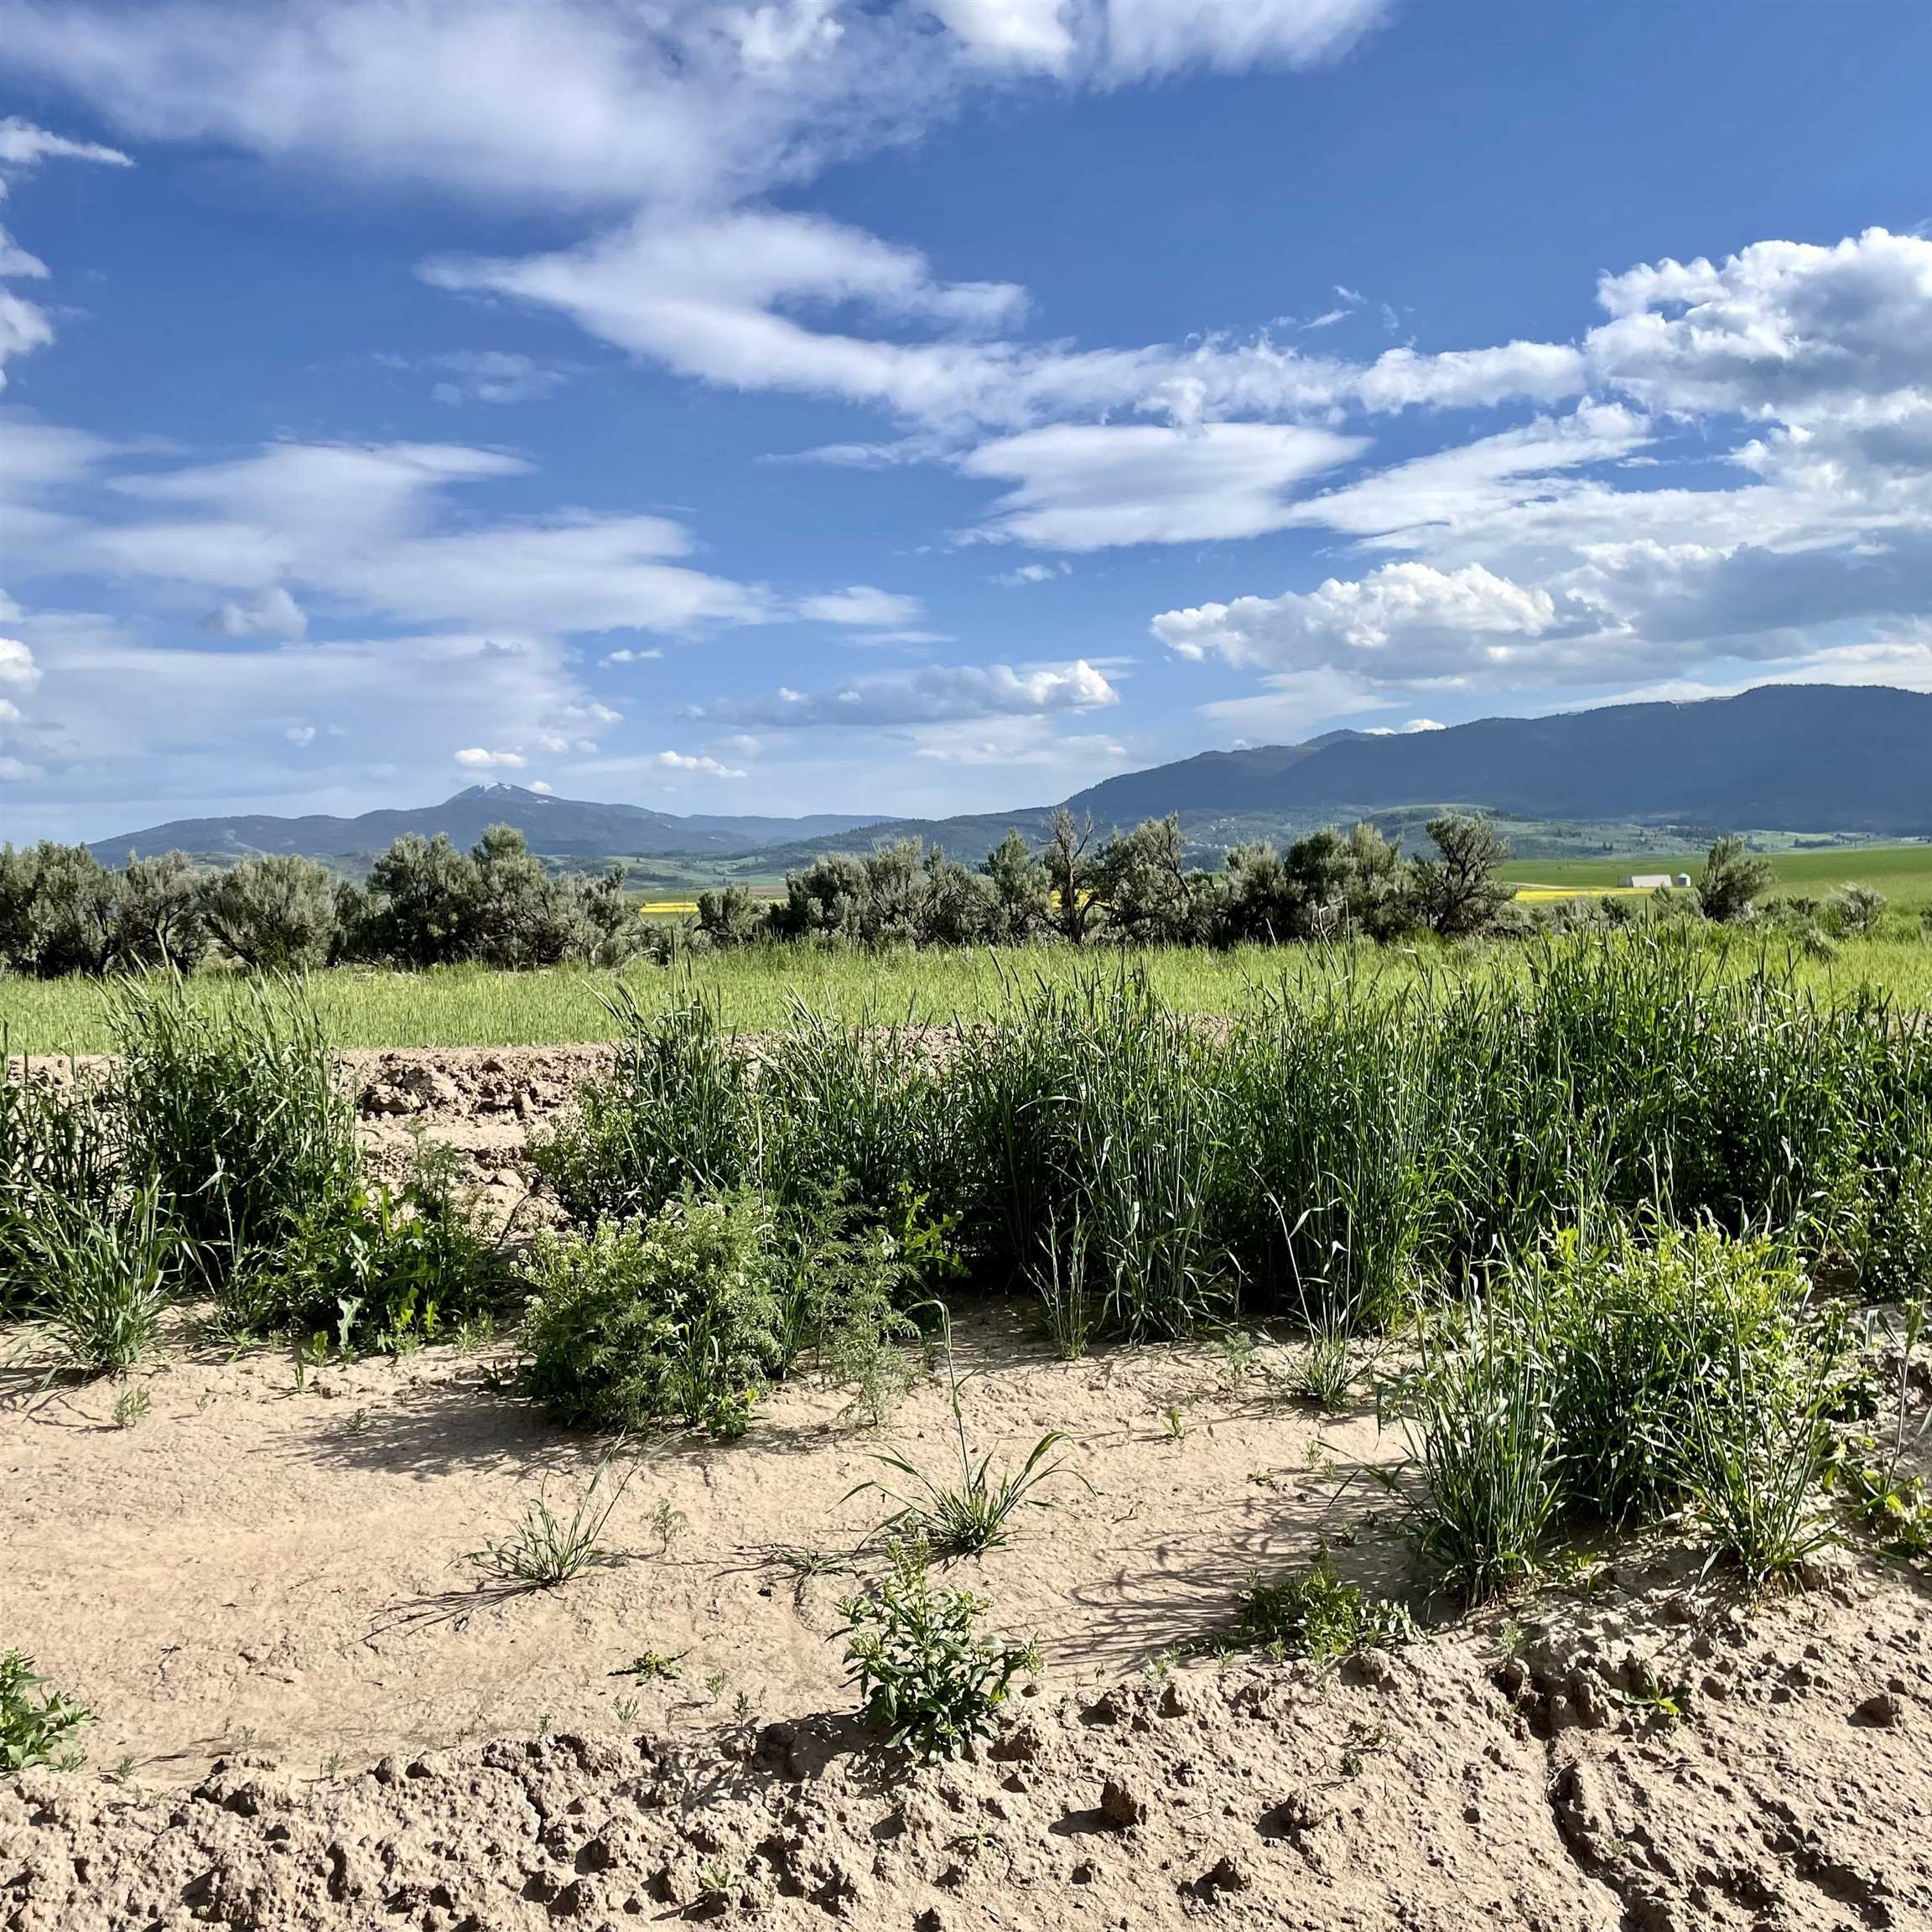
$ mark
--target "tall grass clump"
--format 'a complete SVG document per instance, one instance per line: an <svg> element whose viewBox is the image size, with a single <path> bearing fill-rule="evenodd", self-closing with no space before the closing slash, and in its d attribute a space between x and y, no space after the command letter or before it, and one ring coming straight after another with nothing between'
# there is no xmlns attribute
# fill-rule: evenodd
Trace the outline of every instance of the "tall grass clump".
<svg viewBox="0 0 1932 1932"><path fill-rule="evenodd" d="M55 1217L107 1213L118 1183L120 1150L114 1117L97 1087L73 1068L64 1083L37 1075L24 1062L16 1080L5 1056L6 1039L0 1031L0 1321L35 1311L45 1276L42 1237Z"/></svg>
<svg viewBox="0 0 1932 1932"><path fill-rule="evenodd" d="M1225 1025L1207 1026L1163 1001L1143 960L1107 957L1006 980L1004 1005L939 1037L919 1026L797 1013L783 1036L753 1046L728 1036L713 1005L690 1000L650 1014L621 999L616 1068L585 1090L581 1118L538 1145L537 1164L579 1223L651 1213L678 1192L758 1187L778 1213L834 1191L859 1220L911 1242L944 1228L948 1273L962 1257L988 1284L1042 1289L1051 1319L1135 1336L1174 1336L1243 1308L1298 1320L1330 1355L1524 1261L1581 1210L1786 1237L1810 1265L1858 1275L1873 1293L1893 1292L1932 1270L1932 1047L1877 1000L1821 998L1763 948L1746 966L1661 926L1542 942L1448 971L1343 955L1327 973L1282 973ZM1078 1228L1079 1291L1070 1301L1068 1232Z"/></svg>
<svg viewBox="0 0 1932 1932"><path fill-rule="evenodd" d="M1420 1486L1414 1518L1420 1549L1466 1594L1479 1598L1530 1574L1555 1528L1687 1524L1756 1584L1792 1571L1816 1545L1815 1498L1831 1457L1828 1421L1842 1348L1838 1325L1813 1305L1810 1284L1786 1241L1729 1236L1709 1222L1692 1228L1617 1222L1597 1232L1572 1227L1493 1278L1477 1301L1439 1316L1424 1328L1419 1366L1393 1390L1389 1405L1414 1436Z"/></svg>
<svg viewBox="0 0 1932 1932"><path fill-rule="evenodd" d="M1116 1332L1138 1336L1179 1334L1231 1306L1236 1282L1216 1219L1217 1180L1226 1154L1218 1052L1212 1036L1162 1004L1139 964L1093 969L1071 984L1015 985L1010 1012L988 1028L963 1031L946 1076L958 1118L955 1140L965 1156L969 1226L986 1239L988 1259L1010 1273L1038 1272L1048 1228L1080 1227L1083 1273Z"/></svg>
<svg viewBox="0 0 1932 1932"><path fill-rule="evenodd" d="M749 1057L724 1029L716 1001L693 995L647 1012L627 985L619 984L603 1001L616 1031L610 1072L579 1088L578 1116L532 1141L532 1163L572 1219L580 1223L653 1214L686 1191L725 1194L756 1178L761 1158Z"/></svg>
<svg viewBox="0 0 1932 1932"><path fill-rule="evenodd" d="M1229 1147L1222 1206L1229 1248L1261 1306L1295 1315L1314 1337L1342 1337L1394 1321L1415 1301L1437 1177L1427 1140L1433 1036L1428 1020L1401 996L1388 999L1343 979L1306 1002L1281 984L1265 991L1231 1030L1223 1047Z"/></svg>
<svg viewBox="0 0 1932 1932"><path fill-rule="evenodd" d="M181 1242L181 1270L236 1329L253 1329L286 1316L279 1291L286 1244L293 1229L351 1196L360 1174L351 1103L335 1082L329 1041L299 982L274 979L252 984L244 1000L210 1010L190 1002L179 978L123 984L112 994L114 1038L122 1059L115 1094L131 1178L152 1182Z"/></svg>
<svg viewBox="0 0 1932 1932"><path fill-rule="evenodd" d="M22 1259L30 1303L39 1310L66 1367L85 1375L125 1374L152 1346L172 1294L171 1267L177 1237L162 1213L158 1189L151 1180L125 1200L107 1206L50 1198L44 1202L23 1244Z"/></svg>

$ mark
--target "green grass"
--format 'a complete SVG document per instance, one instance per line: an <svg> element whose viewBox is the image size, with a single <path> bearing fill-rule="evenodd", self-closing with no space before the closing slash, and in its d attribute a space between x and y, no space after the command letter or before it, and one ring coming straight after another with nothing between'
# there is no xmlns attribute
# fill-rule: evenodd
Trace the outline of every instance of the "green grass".
<svg viewBox="0 0 1932 1932"><path fill-rule="evenodd" d="M581 967L519 972L461 966L413 974L369 968L336 968L312 975L308 985L330 1039L345 1049L560 1044L610 1039L615 1030L602 1001L621 983L650 1009L673 995L687 974L696 989L715 995L729 1029L788 1031L802 1008L841 1021L867 1014L923 1023L988 1017L1007 1009L1012 980L1067 986L1078 977L1082 959L1064 949L1032 948L875 955L794 947L706 956L674 970L638 963L617 974ZM1222 1015L1240 1010L1257 989L1290 984L1318 989L1349 976L1394 991L1431 979L1443 984L1507 957L1512 948L1446 948L1428 942L1382 949L1366 945L1331 951L1249 946L1223 953L1179 947L1136 953L1154 991L1177 1013ZM0 979L0 1021L13 1052L48 1056L101 1052L112 1047L108 991L97 981ZM1906 1009L1932 1010L1932 948L1914 936L1846 943L1831 959L1796 962L1798 984L1822 993L1872 986ZM239 976L207 975L189 983L190 1004L218 1011L247 997ZM1756 941L1732 941L1729 966L1745 974L1758 956ZM1869 865L1868 878L1904 907L1907 887ZM1924 888L1932 903L1932 848L1927 848ZM1615 875L1616 860L1585 869Z"/></svg>
<svg viewBox="0 0 1932 1932"><path fill-rule="evenodd" d="M1798 895L1823 897L1841 886L1855 883L1870 886L1886 895L1894 911L1916 916L1932 904L1932 844L1774 850L1765 853L1776 875L1775 896ZM1633 873L1687 873L1696 878L1706 857L1702 850L1607 856L1601 859L1522 860L1504 865L1502 875L1514 885L1586 888L1614 887L1621 877Z"/></svg>

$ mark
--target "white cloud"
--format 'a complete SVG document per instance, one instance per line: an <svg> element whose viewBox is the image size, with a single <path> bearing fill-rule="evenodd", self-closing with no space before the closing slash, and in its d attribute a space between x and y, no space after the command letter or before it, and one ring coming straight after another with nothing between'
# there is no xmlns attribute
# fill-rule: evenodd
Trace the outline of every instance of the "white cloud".
<svg viewBox="0 0 1932 1932"><path fill-rule="evenodd" d="M957 38L970 57L987 63L1057 72L1070 65L1077 47L1069 0L933 0L933 10Z"/></svg>
<svg viewBox="0 0 1932 1932"><path fill-rule="evenodd" d="M837 625L872 628L904 626L918 619L924 607L919 598L863 585L852 585L841 591L801 598L797 605L797 615L810 620Z"/></svg>
<svg viewBox="0 0 1932 1932"><path fill-rule="evenodd" d="M1009 665L929 667L855 679L831 690L809 693L783 688L766 697L721 701L697 714L718 721L782 728L895 726L1002 716L1024 716L1112 705L1119 694L1102 673L1083 659L1069 663L1015 668Z"/></svg>
<svg viewBox="0 0 1932 1932"><path fill-rule="evenodd" d="M1177 543L1248 537L1284 527L1295 519L1284 491L1357 455L1366 443L1324 429L1259 423L1213 423L1188 432L1151 425L1062 425L1031 431L982 445L963 460L959 466L971 476L1017 480L1018 486L997 504L982 533L1073 552L1142 543Z"/></svg>
<svg viewBox="0 0 1932 1932"><path fill-rule="evenodd" d="M1072 566L1062 558L1051 564L1035 562L1020 565L1006 572L996 574L990 580L1008 587L1021 587L1051 581L1071 573Z"/></svg>
<svg viewBox="0 0 1932 1932"><path fill-rule="evenodd" d="M662 659L663 652L657 648L638 649L626 647L610 652L600 658L599 662L601 666L625 665Z"/></svg>
<svg viewBox="0 0 1932 1932"><path fill-rule="evenodd" d="M454 761L467 769L476 770L504 769L520 769L527 766L527 760L524 755L511 750L491 750L480 747L470 747L457 750L454 755Z"/></svg>
<svg viewBox="0 0 1932 1932"><path fill-rule="evenodd" d="M1332 58L1347 49L1388 10L1383 0L1107 0L1105 71L1114 79L1137 79L1197 66L1234 72L1258 66L1303 66Z"/></svg>
<svg viewBox="0 0 1932 1932"><path fill-rule="evenodd" d="M1010 284L939 282L922 254L820 216L764 210L740 210L700 217L649 216L579 247L517 260L443 259L423 271L434 285L457 290L486 290L563 309L589 332L631 351L653 356L679 372L735 388L796 389L883 404L911 415L947 414L958 409L962 392L983 387L1011 357L1005 349L951 340L909 344L808 327L797 311L854 307L894 325L919 325L953 335L981 332L1018 319L1023 295Z"/></svg>
<svg viewBox="0 0 1932 1932"><path fill-rule="evenodd" d="M554 788L548 782L541 780L532 780L528 782L527 788L533 792L547 796L553 793Z"/></svg>
<svg viewBox="0 0 1932 1932"><path fill-rule="evenodd" d="M314 742L317 734L314 725L304 724L288 726L284 729L283 735L291 744L299 746L306 746Z"/></svg>
<svg viewBox="0 0 1932 1932"><path fill-rule="evenodd" d="M30 169L48 159L73 159L123 167L132 165L129 156L108 146L59 136L13 116L0 117L0 169Z"/></svg>
<svg viewBox="0 0 1932 1932"><path fill-rule="evenodd" d="M691 534L676 521L657 516L570 516L442 531L446 488L528 474L526 460L501 452L449 444L317 445L286 444L235 461L121 476L112 486L119 495L169 513L65 529L43 543L43 566L100 569L247 592L212 615L219 635L270 635L289 618L288 584L304 585L407 624L570 634L632 628L682 631L705 622L756 623L780 615L779 606L761 590L713 576L678 561L693 548ZM57 465L66 452L57 444L38 460Z"/></svg>
<svg viewBox="0 0 1932 1932"><path fill-rule="evenodd" d="M567 371L539 365L528 356L503 351L451 351L428 358L430 366L446 373L433 386L432 395L435 401L453 405L472 402L495 404L508 404L541 399L553 393L570 380Z"/></svg>
<svg viewBox="0 0 1932 1932"><path fill-rule="evenodd" d="M73 159L123 166L131 164L127 156L108 147L68 139L12 116L0 118L0 200L6 200L9 171L28 171L47 159ZM5 364L11 358L48 345L54 339L54 330L45 310L0 285L0 388L6 387ZM46 265L0 227L0 278L45 279L49 273Z"/></svg>
<svg viewBox="0 0 1932 1932"><path fill-rule="evenodd" d="M17 692L29 692L39 681L39 673L32 650L25 642L17 638L0 637L0 687L9 687ZM19 614L17 610L11 614L17 617Z"/></svg>
<svg viewBox="0 0 1932 1932"><path fill-rule="evenodd" d="M967 93L1046 73L1071 86L1114 86L1192 68L1301 67L1335 57L1386 12L1387 0L947 0L879 7L853 0L766 0L761 5L657 0L647 7L568 0L262 0L241 10L200 0L145 0L138 9L80 0L0 0L0 39L16 70L74 91L134 137L230 143L275 159L323 164L366 178L434 184L491 198L586 203L720 201L750 195L929 123Z"/></svg>
<svg viewBox="0 0 1932 1932"><path fill-rule="evenodd" d="M303 638L308 631L305 614L283 586L277 585L244 598L226 600L200 619L198 628L205 635L237 639L264 638L286 641Z"/></svg>
<svg viewBox="0 0 1932 1932"><path fill-rule="evenodd" d="M744 770L730 766L709 755L687 755L667 750L657 753L656 762L665 770L722 779L739 779L748 776Z"/></svg>
<svg viewBox="0 0 1932 1932"><path fill-rule="evenodd" d="M1153 621L1154 633L1179 655L1196 660L1216 654L1232 664L1280 672L1332 670L1368 683L1405 683L1464 676L1519 662L1523 648L1566 626L1593 628L1601 614L1563 609L1545 589L1523 587L1475 564L1447 573L1417 562L1388 564L1360 580L1327 579L1311 594L1287 593L1271 600L1252 597L1164 613Z"/></svg>

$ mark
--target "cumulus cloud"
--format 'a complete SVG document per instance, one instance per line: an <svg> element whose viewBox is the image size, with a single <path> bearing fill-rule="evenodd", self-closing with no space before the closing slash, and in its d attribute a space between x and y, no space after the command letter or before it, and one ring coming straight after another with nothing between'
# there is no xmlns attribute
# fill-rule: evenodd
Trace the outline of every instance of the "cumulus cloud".
<svg viewBox="0 0 1932 1932"><path fill-rule="evenodd" d="M1372 683L1418 683L1514 662L1523 646L1544 639L1562 626L1595 628L1599 613L1564 608L1545 589L1520 586L1475 564L1451 572L1414 562L1389 564L1358 580L1327 579L1311 593L1248 598L1166 612L1154 619L1154 633L1180 656L1197 660L1213 653L1234 665L1278 671L1334 669Z"/></svg>
<svg viewBox="0 0 1932 1932"><path fill-rule="evenodd" d="M94 523L49 534L45 563L247 591L211 615L216 635L269 636L289 616L288 584L305 585L403 623L564 633L640 628L676 631L708 622L758 623L781 613L764 591L711 575L680 561L693 549L691 533L674 520L652 515L575 515L444 530L447 489L529 474L522 458L454 444L330 445L283 444L236 461L121 475L111 486L118 494L157 510L132 521ZM59 445L43 461L60 460Z"/></svg>
<svg viewBox="0 0 1932 1932"><path fill-rule="evenodd" d="M522 769L529 762L523 754L511 750L492 750L481 747L470 747L455 751L453 757L457 764L469 770Z"/></svg>
<svg viewBox="0 0 1932 1932"><path fill-rule="evenodd" d="M1102 673L1083 659L1071 663L1016 668L1009 665L930 667L851 680L831 690L808 693L782 688L766 697L724 701L705 708L699 715L721 722L784 728L900 726L1002 716L1026 716L1102 707L1118 703L1118 693Z"/></svg>
<svg viewBox="0 0 1932 1932"><path fill-rule="evenodd" d="M589 332L631 351L653 356L679 372L733 387L797 389L884 404L912 415L950 413L962 392L985 385L1011 353L953 340L908 343L813 326L797 312L854 308L891 324L922 325L950 336L977 335L1019 319L1024 295L1011 284L941 282L923 255L819 216L742 208L701 216L650 215L580 247L517 260L443 259L423 270L434 285L457 290L485 290L564 310Z"/></svg>

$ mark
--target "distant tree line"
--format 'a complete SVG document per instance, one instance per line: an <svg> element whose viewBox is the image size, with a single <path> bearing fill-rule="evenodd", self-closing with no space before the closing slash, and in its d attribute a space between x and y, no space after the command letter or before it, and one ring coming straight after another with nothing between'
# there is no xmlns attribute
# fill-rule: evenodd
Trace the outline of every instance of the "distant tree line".
<svg viewBox="0 0 1932 1932"><path fill-rule="evenodd" d="M1384 943L1420 932L1453 939L1671 911L1733 925L1752 919L1773 880L1769 865L1732 837L1713 844L1695 896L1579 901L1528 911L1498 875L1509 848L1483 817L1449 813L1428 822L1431 853L1412 856L1372 825L1322 828L1291 844L1237 845L1218 866L1190 866L1178 822L1171 816L1103 839L1062 809L1038 852L1012 832L974 868L910 838L859 854L827 853L787 877L782 897L762 900L739 885L700 893L695 921L675 926L647 920L625 893L621 864L592 879L551 874L513 827L494 826L467 852L443 836L398 838L357 883L306 857L272 854L209 870L177 852L108 870L85 845L0 846L0 969L34 977L196 966L206 959L252 969L298 969L357 962L413 969L469 962L518 969L788 942L868 947L1031 943L1228 946L1364 938ZM1863 887L1847 887L1828 906L1792 901L1775 914L1799 938L1820 946L1876 929L1885 901Z"/></svg>
<svg viewBox="0 0 1932 1932"><path fill-rule="evenodd" d="M583 960L616 964L638 947L643 925L623 891L621 865L592 880L551 875L513 827L495 826L467 853L444 837L402 836L377 859L365 882L341 879L313 859L283 854L252 857L225 869L200 868L179 851L109 870L85 846L43 843L29 848L0 847L0 966L34 978L169 967L186 972L211 957L249 968L298 969L356 961L416 967L473 961L514 969Z"/></svg>
<svg viewBox="0 0 1932 1932"><path fill-rule="evenodd" d="M1508 849L1484 818L1451 814L1430 822L1434 857L1413 859L1370 825L1319 830L1280 850L1269 843L1234 847L1220 867L1189 867L1176 819L1151 820L1102 842L1062 809L1042 850L1035 853L1012 832L974 869L913 838L881 845L869 854L826 854L787 879L782 899L761 901L740 886L704 892L698 896L697 939L721 948L765 941L814 940L863 945L1119 942L1135 945L1308 942L1355 935L1383 941L1425 928L1451 938L1490 932L1508 921L1512 890L1496 875Z"/></svg>

